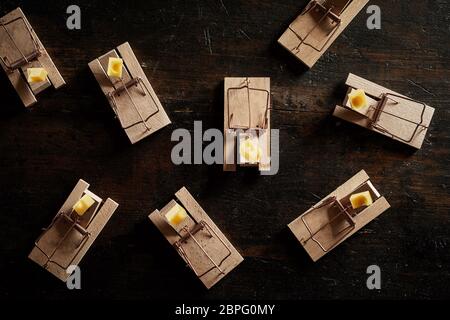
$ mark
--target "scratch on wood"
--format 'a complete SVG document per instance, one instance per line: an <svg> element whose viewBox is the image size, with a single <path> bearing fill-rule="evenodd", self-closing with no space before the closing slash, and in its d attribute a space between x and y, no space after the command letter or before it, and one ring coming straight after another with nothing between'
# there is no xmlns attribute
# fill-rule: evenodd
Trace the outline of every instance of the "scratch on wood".
<svg viewBox="0 0 450 320"><path fill-rule="evenodd" d="M417 87L421 89L425 92L433 96L437 96L436 95L422 86L414 81L413 81L409 79L408 78L408 82Z"/></svg>
<svg viewBox="0 0 450 320"><path fill-rule="evenodd" d="M222 7L225 11L228 16L229 14L229 13L226 7L223 2L223 0L219 0Z"/></svg>
<svg viewBox="0 0 450 320"><path fill-rule="evenodd" d="M405 191L406 192L404 192L408 199L410 199L413 203L417 203L417 200L412 196Z"/></svg>
<svg viewBox="0 0 450 320"><path fill-rule="evenodd" d="M245 31L241 29L239 29L239 32L245 36L248 40L252 40L251 39Z"/></svg>
<svg viewBox="0 0 450 320"><path fill-rule="evenodd" d="M202 8L197 2L198 13L198 17L200 20L203 16L203 13Z"/></svg>
<svg viewBox="0 0 450 320"><path fill-rule="evenodd" d="M317 194L310 192L311 195L319 200L323 199L317 195Z"/></svg>
<svg viewBox="0 0 450 320"><path fill-rule="evenodd" d="M275 111L280 112L297 113L306 113L323 114L329 114L329 112L325 111L306 110L302 110L290 108L271 108L269 109Z"/></svg>
<svg viewBox="0 0 450 320"><path fill-rule="evenodd" d="M210 34L209 32L209 28L207 28L205 29L204 30L205 43L208 47L210 52L211 55L212 53L212 46Z"/></svg>
<svg viewBox="0 0 450 320"><path fill-rule="evenodd" d="M166 10L162 9L157 10L159 11L159 16L160 16L163 23L167 22L166 21L165 16L165 11Z"/></svg>
<svg viewBox="0 0 450 320"><path fill-rule="evenodd" d="M337 281L335 279L324 277L320 277L323 279L321 280L332 282L332 284L333 286L337 286Z"/></svg>
<svg viewBox="0 0 450 320"><path fill-rule="evenodd" d="M192 113L195 111L193 110L185 109L187 110L177 110L171 111L174 113Z"/></svg>
<svg viewBox="0 0 450 320"><path fill-rule="evenodd" d="M177 34L179 27L181 24L184 18L184 12L180 17L176 25L174 25L174 29L175 29L173 34L170 35L169 39L170 39L169 41L171 42L176 39Z"/></svg>

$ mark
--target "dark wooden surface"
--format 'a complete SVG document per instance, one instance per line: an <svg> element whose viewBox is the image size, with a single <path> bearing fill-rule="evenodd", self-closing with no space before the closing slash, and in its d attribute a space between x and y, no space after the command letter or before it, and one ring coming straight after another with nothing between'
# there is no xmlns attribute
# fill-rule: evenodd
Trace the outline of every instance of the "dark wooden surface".
<svg viewBox="0 0 450 320"><path fill-rule="evenodd" d="M277 299L396 298L449 298L450 273L449 196L450 77L449 66L449 4L445 1L375 1L382 7L382 30L370 32L365 26L367 13L361 13L312 70L308 71L277 44L276 40L308 1L222 0L174 1L75 1L82 8L82 31L68 31L65 26L69 1L23 1L1 0L0 7L1 16L20 5L68 83L62 90L42 93L35 108L25 111L3 72L0 78L0 227L0 298L166 298L171 297L201 299L230 298ZM274 109L272 126L280 129L280 172L275 176L265 178L245 171L223 174L221 166L191 165L175 166L170 162L171 132L176 128L193 129L193 120L202 120L204 128L223 128L223 80L225 76L271 76ZM63 283L26 258L42 228L48 224L79 178L86 179L97 196L114 198L121 205L82 262L82 291L69 291ZM246 259L240 266L210 291L206 291L148 219L150 212L165 205L182 185L187 187ZM285 226L311 205L363 168L392 205L391 209L317 263L313 263ZM88 62L125 41L129 41L174 124L134 146L130 145L87 66ZM437 110L422 150L417 152L389 139L332 118L331 113L336 103L344 99L344 80L350 71L434 106ZM372 264L380 265L382 272L382 291L369 291L366 287L366 267Z"/></svg>

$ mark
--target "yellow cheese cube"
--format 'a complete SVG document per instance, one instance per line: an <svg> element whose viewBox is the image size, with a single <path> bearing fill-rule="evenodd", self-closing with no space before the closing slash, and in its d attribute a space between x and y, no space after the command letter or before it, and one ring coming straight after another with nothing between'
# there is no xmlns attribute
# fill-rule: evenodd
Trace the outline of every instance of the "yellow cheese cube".
<svg viewBox="0 0 450 320"><path fill-rule="evenodd" d="M171 225L175 227L176 226L183 222L187 217L188 216L184 208L182 207L178 204L175 205L175 206L171 208L165 216L167 220Z"/></svg>
<svg viewBox="0 0 450 320"><path fill-rule="evenodd" d="M89 195L85 194L73 207L73 209L79 216L83 216L85 213L95 202Z"/></svg>
<svg viewBox="0 0 450 320"><path fill-rule="evenodd" d="M240 152L241 162L248 163L257 163L260 161L262 152L260 145L259 147L259 142L258 138L254 137L254 138L249 137L240 141Z"/></svg>
<svg viewBox="0 0 450 320"><path fill-rule="evenodd" d="M353 90L348 96L350 103L351 107L354 109L361 109L366 107L367 105L367 98L365 93L364 90L360 89L356 90Z"/></svg>
<svg viewBox="0 0 450 320"><path fill-rule="evenodd" d="M28 68L27 71L27 81L30 83L44 82L47 78L48 72L43 68Z"/></svg>
<svg viewBox="0 0 450 320"><path fill-rule="evenodd" d="M108 63L108 68L107 72L108 76L117 78L121 78L122 76L123 64L123 60L120 58L116 58L110 57Z"/></svg>
<svg viewBox="0 0 450 320"><path fill-rule="evenodd" d="M369 191L364 192L351 195L350 197L350 201L353 209L357 209L364 206L369 206L373 203L371 195Z"/></svg>

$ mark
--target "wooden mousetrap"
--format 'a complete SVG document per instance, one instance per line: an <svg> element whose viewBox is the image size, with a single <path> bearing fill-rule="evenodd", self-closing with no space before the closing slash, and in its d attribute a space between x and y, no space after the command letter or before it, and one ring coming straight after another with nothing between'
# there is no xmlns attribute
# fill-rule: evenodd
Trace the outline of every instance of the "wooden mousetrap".
<svg viewBox="0 0 450 320"><path fill-rule="evenodd" d="M66 271L70 265L78 265L86 253L117 208L118 204L109 198L102 204L102 199L97 196L88 190L89 184L80 179L71 193L61 208L48 227L44 229L42 233L36 241L34 247L29 255L29 258L53 274L62 281L66 281L70 275Z"/></svg>
<svg viewBox="0 0 450 320"><path fill-rule="evenodd" d="M311 69L319 59L333 43L360 11L367 4L369 0L312 0L303 11L277 41L293 54L307 66Z"/></svg>
<svg viewBox="0 0 450 320"><path fill-rule="evenodd" d="M6 73L8 78L18 94L25 107L33 106L37 101L35 96L52 85L56 90L65 84L64 80L57 69L49 55L20 8L18 8L0 18L0 65ZM28 82L27 77L27 70L31 68L44 68L47 74L43 80L38 82Z"/></svg>
<svg viewBox="0 0 450 320"><path fill-rule="evenodd" d="M271 155L271 146L270 142L271 132L271 123L270 125L271 109L270 78L241 77L231 78L229 77L224 79L224 163L223 165L224 171L236 171L237 165L244 166L255 166L261 171L270 171L271 165L270 157Z"/></svg>
<svg viewBox="0 0 450 320"><path fill-rule="evenodd" d="M387 210L390 206L386 199L376 190L365 171L363 170L357 174L295 220L288 225L289 228L313 260L316 261L322 257L374 219ZM368 200L364 204L361 199Z"/></svg>
<svg viewBox="0 0 450 320"><path fill-rule="evenodd" d="M429 127L434 113L434 109L422 102L412 99L364 79L353 74L349 74L346 84L349 88L345 99L342 106L336 106L333 115L343 120L351 122L360 126L379 133L418 149L420 149L422 145ZM362 107L356 109L349 97L360 91L362 96L357 99L365 99L366 101Z"/></svg>
<svg viewBox="0 0 450 320"><path fill-rule="evenodd" d="M191 195L185 187L184 187L175 194L180 204L174 200L170 201L161 211L156 210L149 215L150 219L179 254L196 275L208 289L213 286L230 272L243 261L243 258Z"/></svg>
<svg viewBox="0 0 450 320"><path fill-rule="evenodd" d="M146 76L128 42L121 45L89 63L90 68L123 128L132 144L139 141L171 123L162 105ZM107 71L110 58L120 58L123 62L121 77L113 77L108 75Z"/></svg>

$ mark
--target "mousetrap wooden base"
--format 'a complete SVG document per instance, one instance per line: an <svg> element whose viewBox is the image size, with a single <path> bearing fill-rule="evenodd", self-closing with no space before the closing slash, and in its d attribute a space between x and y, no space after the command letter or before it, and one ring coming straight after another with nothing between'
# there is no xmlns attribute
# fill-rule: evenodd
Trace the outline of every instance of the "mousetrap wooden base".
<svg viewBox="0 0 450 320"><path fill-rule="evenodd" d="M62 281L66 281L70 275L66 271L70 265L78 265L86 253L117 208L118 204L109 198L102 204L102 199L97 196L88 190L89 184L82 180L79 181L59 211L50 224L36 241L34 247L29 255L29 258L53 274ZM74 206L84 195L88 195L93 201L93 205L80 217L74 211Z"/></svg>
<svg viewBox="0 0 450 320"><path fill-rule="evenodd" d="M66 84L43 45L20 8L18 8L0 18L0 65L6 73L8 78L18 94L25 107L29 107L37 102L36 95L51 86L57 89ZM27 68L44 68L48 73L47 80L34 83L27 82Z"/></svg>
<svg viewBox="0 0 450 320"><path fill-rule="evenodd" d="M156 94L141 67L128 42L127 42L110 51L104 55L90 62L89 66L91 70L119 120L129 139L133 144L139 141L171 123L169 118ZM110 57L123 59L123 73L122 78L117 78L109 77L107 73L108 63Z"/></svg>
<svg viewBox="0 0 450 320"><path fill-rule="evenodd" d="M315 262L362 228L371 221L387 210L390 206L386 199L378 192L370 181L364 169L357 174L295 220L288 225L289 228L313 260ZM355 210L350 203L350 196L367 190L370 194L374 202L368 206L364 206Z"/></svg>
<svg viewBox="0 0 450 320"><path fill-rule="evenodd" d="M411 99L353 74L349 74L345 84L349 87L342 106L337 105L333 114L336 117L368 129L377 132L418 149L420 149L425 138L433 116L435 109L419 101ZM358 110L352 108L347 95L357 89L363 89L367 97L367 106Z"/></svg>
<svg viewBox="0 0 450 320"><path fill-rule="evenodd" d="M209 289L224 277L243 261L242 257L229 241L187 190L184 187L175 194L180 203L187 212L187 217L178 225L172 226L167 219L166 215L170 210L179 205L174 199L160 211L156 210L149 215L149 218L169 242L177 251L183 259L207 288Z"/></svg>
<svg viewBox="0 0 450 320"><path fill-rule="evenodd" d="M255 166L261 171L270 171L271 167L271 146L270 142L271 132L271 107L270 78L244 77L227 77L224 81L224 162L223 167L224 171L236 171L237 165L244 166ZM243 143L247 142L248 148L253 148L251 159L245 158L241 152Z"/></svg>
<svg viewBox="0 0 450 320"><path fill-rule="evenodd" d="M348 25L364 7L368 2L368 0L312 0L303 11L289 27L278 40L278 42L307 66L311 68L333 43L338 36L343 32Z"/></svg>

